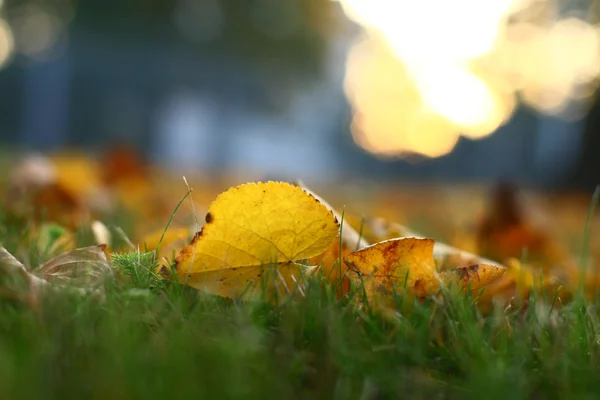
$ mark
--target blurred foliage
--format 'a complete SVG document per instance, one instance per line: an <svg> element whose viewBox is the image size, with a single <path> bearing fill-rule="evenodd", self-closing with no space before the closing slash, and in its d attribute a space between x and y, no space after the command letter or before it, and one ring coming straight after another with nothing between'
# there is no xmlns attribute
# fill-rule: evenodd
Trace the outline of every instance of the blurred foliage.
<svg viewBox="0 0 600 400"><path fill-rule="evenodd" d="M154 1L134 0L127 1L111 0L90 0L86 1L66 0L6 0L3 6L3 14L11 24L33 7L58 17L63 25L69 25L70 36L76 36L83 33L109 40L138 40L137 46L144 46L150 41L167 42L173 46L192 45L199 51L214 51L233 54L245 60L260 60L278 64L285 64L286 68L305 69L316 73L324 48L324 36L336 27L331 13L336 6L325 0L253 0L249 1L227 0L158 0ZM216 32L195 35L180 26L182 14L184 18L183 23L205 29L202 25L211 25Z"/></svg>

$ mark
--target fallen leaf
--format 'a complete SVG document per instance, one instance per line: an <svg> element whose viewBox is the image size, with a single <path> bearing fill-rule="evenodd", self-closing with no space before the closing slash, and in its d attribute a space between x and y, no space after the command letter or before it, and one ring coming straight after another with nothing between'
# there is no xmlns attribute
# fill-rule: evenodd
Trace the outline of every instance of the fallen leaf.
<svg viewBox="0 0 600 400"><path fill-rule="evenodd" d="M6 298L22 302L39 311L41 293L43 289L49 286L48 282L30 273L19 260L18 260L3 247L0 247L0 272L2 276L3 285L0 289L0 297ZM6 277L15 278L19 279L25 287L15 286L14 284L9 286Z"/></svg>
<svg viewBox="0 0 600 400"><path fill-rule="evenodd" d="M4 248L0 246L0 272L5 276L20 278L26 287L14 287L6 286L0 287L0 296L14 300L21 301L39 312L41 305L41 295L48 290L62 290L79 295L90 295L103 297L103 289L96 284L100 283L100 279L112 274L112 270L107 261L102 250L102 246L92 246L92 247L76 249L70 252L59 255L41 266L38 271L42 276L40 277L25 268L23 264Z"/></svg>
<svg viewBox="0 0 600 400"><path fill-rule="evenodd" d="M366 277L365 287L368 293L379 292L389 295L404 288L411 289L423 295L427 295L424 291L434 278L435 268L435 263L432 255L434 242L432 239L411 238L400 238L380 242L349 254L345 257L345 261L354 272Z"/></svg>
<svg viewBox="0 0 600 400"><path fill-rule="evenodd" d="M439 276L442 282L447 286L456 285L463 288L468 288L474 291L478 290L494 281L498 278L505 272L506 268L502 266L485 264L472 264L474 265L462 266L440 272ZM435 290L435 285L433 285L430 290ZM438 282L437 280L433 282Z"/></svg>
<svg viewBox="0 0 600 400"><path fill-rule="evenodd" d="M51 282L67 283L72 286L76 286L88 288L92 288L101 283L106 276L112 273L112 269L108 262L104 251L105 245L97 245L75 249L69 252L58 255L40 266L37 272L44 279Z"/></svg>
<svg viewBox="0 0 600 400"><path fill-rule="evenodd" d="M480 264L456 267L438 273L434 257L434 240L425 238L399 238L381 242L354 252L346 256L345 260L352 270L364 278L365 290L368 296L372 298L383 296L388 298L394 294L406 290L419 296L424 296L436 293L442 284L450 285L457 284L462 287L479 288L488 284L502 274L505 270L504 266Z"/></svg>
<svg viewBox="0 0 600 400"><path fill-rule="evenodd" d="M327 249L338 235L339 225L332 212L307 192L293 185L280 182L249 183L232 188L218 196L209 208L202 229L176 259L176 272L181 282L199 289L205 288L211 292L223 296L230 297L243 293L249 285L256 285L260 291L266 274L283 282L291 282L300 278L301 268L293 262L318 255ZM308 273L315 269L305 268Z"/></svg>
<svg viewBox="0 0 600 400"><path fill-rule="evenodd" d="M436 262L438 271L441 271L454 268L470 266L476 264L481 264L494 265L502 267L503 265L497 262L435 240L433 247L433 256ZM370 233L378 242L396 238L406 237L426 239L424 236L405 226L397 223L388 221L379 217L377 218L369 218L365 219L365 225Z"/></svg>

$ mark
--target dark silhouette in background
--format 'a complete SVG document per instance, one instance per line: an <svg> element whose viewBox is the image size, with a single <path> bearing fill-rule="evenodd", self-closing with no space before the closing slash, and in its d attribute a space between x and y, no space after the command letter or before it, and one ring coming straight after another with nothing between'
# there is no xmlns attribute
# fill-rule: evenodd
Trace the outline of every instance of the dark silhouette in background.
<svg viewBox="0 0 600 400"><path fill-rule="evenodd" d="M575 189L582 189L592 191L600 184L600 96L596 93L593 104L584 122L583 140L581 146L581 152L577 162L573 167L569 175L567 180L563 182L563 186Z"/></svg>

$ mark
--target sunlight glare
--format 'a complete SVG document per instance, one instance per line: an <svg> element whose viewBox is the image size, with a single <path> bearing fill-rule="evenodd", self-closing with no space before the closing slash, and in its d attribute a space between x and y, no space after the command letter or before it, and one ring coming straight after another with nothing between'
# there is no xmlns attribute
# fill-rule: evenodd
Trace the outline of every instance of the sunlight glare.
<svg viewBox="0 0 600 400"><path fill-rule="evenodd" d="M554 3L547 0L458 0L450 2L443 0L416 1L400 0L339 0L347 16L361 25L366 35L355 45L348 58L345 86L348 97L355 111L352 131L355 141L368 151L388 157L417 153L431 158L451 152L460 135L473 139L487 137L509 120L517 104L517 98L542 112L555 115L563 112L571 101L585 99L592 92L589 88L600 74L600 30L585 20L572 17L561 18Z"/></svg>

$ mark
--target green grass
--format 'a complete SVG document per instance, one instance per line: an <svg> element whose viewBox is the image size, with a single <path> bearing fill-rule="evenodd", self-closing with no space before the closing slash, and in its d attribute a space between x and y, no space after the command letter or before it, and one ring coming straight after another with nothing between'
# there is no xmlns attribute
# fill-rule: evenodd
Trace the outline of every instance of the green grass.
<svg viewBox="0 0 600 400"><path fill-rule="evenodd" d="M274 306L261 302L232 301L208 295L174 284L152 292L114 281L107 284L107 297L105 302L58 293L47 296L41 314L8 300L0 304L0 398L112 398L304 398L371 399L405 397L416 398L555 398L578 397L600 392L600 329L597 303L575 303L554 312L540 297L532 296L526 310L496 310L484 317L478 313L470 296L446 293L439 299L432 298L403 307L404 312L383 316L356 308L351 302L337 299L314 280L310 283L305 297Z"/></svg>
<svg viewBox="0 0 600 400"><path fill-rule="evenodd" d="M576 296L574 301L564 306L555 296L533 293L522 308L495 308L483 316L474 304L476 296L446 290L439 296L420 301L400 296L396 299L400 311L383 314L357 305L353 296L362 296L360 287L344 299L335 298L335 288L316 278L309 281L304 296L289 297L277 306L265 301L252 302L224 299L199 292L176 283L160 281L153 271L155 264L152 252L117 256L113 261L124 279L106 281L106 300L82 297L64 291L48 293L39 312L11 299L0 300L0 399L89 399L236 398L285 399L289 398L364 399L411 398L424 399L591 398L600 392L600 302ZM24 232L4 220L0 230L0 243L12 252L23 245Z"/></svg>

